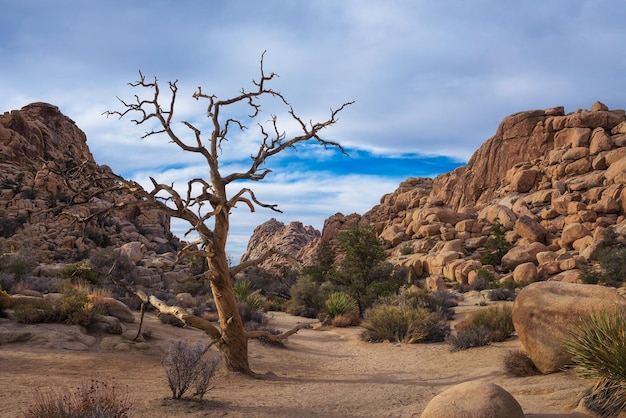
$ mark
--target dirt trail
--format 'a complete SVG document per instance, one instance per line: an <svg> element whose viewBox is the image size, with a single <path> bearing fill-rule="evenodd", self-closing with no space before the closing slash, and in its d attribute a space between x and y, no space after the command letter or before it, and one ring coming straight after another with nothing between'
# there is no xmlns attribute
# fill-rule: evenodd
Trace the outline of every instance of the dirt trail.
<svg viewBox="0 0 626 418"><path fill-rule="evenodd" d="M255 372L268 373L262 380L219 372L204 401L174 401L167 398L171 395L160 361L169 342L180 339L199 340L205 338L200 332L163 325L153 315L147 315L147 326L154 336L142 350L115 351L105 350L75 351L43 348L31 342L0 345L0 417L17 417L34 399L37 390L42 391L68 389L91 377L115 381L118 387L126 388L135 406L134 416L155 418L188 417L418 417L431 399L445 388L466 381L489 381L504 387L517 399L528 417L584 417L574 409L581 394L592 382L579 379L570 372L522 378L509 377L503 372L502 359L508 351L521 347L517 338L485 347L451 353L447 344L406 345L386 343L374 344L359 341L359 328L327 328L305 329L290 338L285 349L262 345L255 341L250 344L250 363ZM270 325L275 328L288 329L299 321L312 321L275 312ZM1 327L17 327L21 325L2 323Z"/></svg>

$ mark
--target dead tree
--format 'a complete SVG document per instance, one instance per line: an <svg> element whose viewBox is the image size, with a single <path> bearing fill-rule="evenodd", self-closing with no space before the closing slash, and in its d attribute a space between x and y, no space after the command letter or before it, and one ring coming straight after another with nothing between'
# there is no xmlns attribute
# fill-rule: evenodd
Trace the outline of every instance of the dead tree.
<svg viewBox="0 0 626 418"><path fill-rule="evenodd" d="M206 114L210 122L211 132L204 136L200 129L185 120L180 123L192 132L193 139L185 142L173 126L178 89L176 81L168 83L167 100L161 97L161 87L156 78L149 80L140 72L138 81L129 84L133 87L149 91L149 98L142 98L137 94L131 102L119 99L123 107L121 111L107 111L106 115L115 115L121 118L134 114L132 122L138 125L155 123L158 128L149 130L142 138L165 136L171 142L183 150L198 154L205 160L209 170L209 178L195 178L188 181L182 193L171 184L161 184L151 177L152 187L145 188L133 181L120 180L116 186L131 191L139 200L134 203L159 208L172 217L186 220L199 239L185 247L188 254L206 257L209 269L204 279L209 280L219 317L219 329L199 318L187 315L184 311L166 305L154 297L143 296L160 311L174 314L189 325L202 329L212 338L222 354L228 370L253 375L248 362L248 338L262 336L270 339L285 338L287 335L273 336L269 333L245 333L232 286L233 277L244 268L259 263L276 252L270 250L262 257L231 267L226 252L231 210L241 203L252 211L259 207L281 212L276 205L260 202L252 190L246 187L229 196L226 189L229 184L240 180L261 181L272 171L264 166L270 158L290 148L296 148L299 144L311 142L345 152L339 143L323 139L319 133L337 122L338 113L353 102L344 103L336 110L331 109L329 118L322 122L307 122L299 117L282 94L267 86L278 75L274 73L266 74L263 67L263 53L260 63L260 77L251 90L242 89L237 96L222 100L214 95L205 94L200 87L193 95L194 99L208 101ZM227 116L230 106L244 104L251 109L248 122L259 116L261 109L259 102L261 98L272 98L281 103L299 126L299 135L289 136L279 129L277 117L273 115L267 124L258 123L259 145L256 154L251 155L251 162L246 171L222 173L219 163L222 146L227 140L232 140L231 131L248 129L244 121ZM287 334L297 331L298 327Z"/></svg>

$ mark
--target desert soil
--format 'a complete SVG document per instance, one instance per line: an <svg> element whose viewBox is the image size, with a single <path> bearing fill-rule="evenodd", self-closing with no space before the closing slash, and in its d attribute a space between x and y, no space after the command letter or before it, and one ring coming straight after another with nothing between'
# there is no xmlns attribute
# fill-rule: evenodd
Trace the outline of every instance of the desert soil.
<svg viewBox="0 0 626 418"><path fill-rule="evenodd" d="M432 398L446 388L467 381L483 381L496 383L510 392L518 400L527 417L586 417L576 407L581 395L593 383L577 377L570 371L544 376L517 378L507 376L501 363L508 351L522 347L516 337L504 342L463 351L451 352L446 343L409 345L386 343L372 344L359 340L360 328L337 328L316 326L312 329L304 329L289 338L286 348L277 348L254 341L250 342L250 361L252 369L266 376L259 380L218 370L211 389L202 401L169 399L171 395L160 361L170 342L185 339L190 341L205 340L204 335L196 330L179 328L162 324L153 314L147 314L145 327L153 334L145 343L135 346L123 345L108 350L96 342L87 350L74 350L46 342L48 337L33 338L28 341L0 345L0 417L17 417L34 402L38 393L69 391L92 378L113 383L127 393L134 407L132 416L153 418L170 417L418 417ZM0 330L30 330L36 335L61 332L63 325L22 325L2 319ZM271 313L271 327L286 330L300 322L314 322L309 319L291 316L283 313ZM473 308L472 304L458 307L460 313Z"/></svg>

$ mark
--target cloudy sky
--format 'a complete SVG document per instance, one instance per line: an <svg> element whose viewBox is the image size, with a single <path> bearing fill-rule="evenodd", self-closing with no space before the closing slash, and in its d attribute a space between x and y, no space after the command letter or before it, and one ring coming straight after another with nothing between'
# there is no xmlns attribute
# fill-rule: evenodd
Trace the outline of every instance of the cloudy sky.
<svg viewBox="0 0 626 418"><path fill-rule="evenodd" d="M481 143L492 136L503 117L518 111L564 105L567 112L590 107L597 99L612 108L626 108L626 2L610 0L476 1L458 0L315 0L305 1L283 0L150 0L97 2L80 0L0 0L0 111L14 110L37 100L55 104L87 134L88 144L98 163L110 165L117 174L143 182L150 174L161 181L182 184L188 179L206 173L206 167L194 157L178 151L164 139L139 140L146 128L134 126L129 119L105 118L103 111L120 108L116 97L131 99L136 92L125 83L137 80L139 69L149 78L157 77L165 89L167 81L179 80L178 121L189 120L203 127L206 104L190 98L197 87L223 98L232 97L258 77L260 56L265 50L265 69L280 74L271 87L283 93L304 120L323 120L345 101L356 101L341 114L339 123L323 133L325 138L343 144L349 155L307 146L268 162L274 173L253 188L262 202L279 204L283 215L263 209L251 215L242 206L233 215L229 251L235 260L241 255L255 226L273 217L286 223L297 220L321 230L324 220L335 213L364 213L407 177L433 176L465 163ZM276 103L268 102L258 120L246 121L250 129L231 138L222 155L223 170L236 170L248 163L258 131L253 128L276 114L280 125L290 134L295 126ZM181 236L185 225L176 223L175 232ZM181 136L189 133L180 123Z"/></svg>

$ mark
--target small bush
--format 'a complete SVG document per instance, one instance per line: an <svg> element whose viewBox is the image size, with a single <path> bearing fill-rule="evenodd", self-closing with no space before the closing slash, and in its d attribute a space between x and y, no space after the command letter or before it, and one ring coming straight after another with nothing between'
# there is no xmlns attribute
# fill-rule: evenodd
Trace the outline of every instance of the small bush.
<svg viewBox="0 0 626 418"><path fill-rule="evenodd" d="M90 303L87 288L74 285L68 279L59 281L58 287L62 297L58 300L48 304L42 304L38 306L28 305L22 305L14 307L14 313L18 322L27 323L40 323L63 322L74 325L79 325L88 327L94 323L96 316L103 313L100 309L96 308Z"/></svg>
<svg viewBox="0 0 626 418"><path fill-rule="evenodd" d="M365 329L361 336L364 341L377 342L387 341L392 342L413 343L442 341L449 332L449 325L439 315L424 308L413 308L408 306L378 305L368 310L364 320L361 324Z"/></svg>
<svg viewBox="0 0 626 418"><path fill-rule="evenodd" d="M37 393L36 403L24 413L24 418L54 418L105 417L125 418L130 417L131 404L126 395L124 395L113 385L96 380L91 380L90 382L81 384L75 391L68 394L51 393L47 394Z"/></svg>
<svg viewBox="0 0 626 418"><path fill-rule="evenodd" d="M348 294L344 292L332 292L328 297L325 303L325 313L332 319L338 316L348 314L355 314L358 316L359 309L356 301L353 297Z"/></svg>
<svg viewBox="0 0 626 418"><path fill-rule="evenodd" d="M89 263L75 263L66 267L59 272L59 277L62 279L68 279L75 283L85 282L91 284L99 285L100 283L98 275L93 266Z"/></svg>
<svg viewBox="0 0 626 418"><path fill-rule="evenodd" d="M488 292L488 299L491 301L514 301L516 297L516 292L511 289L502 287L500 288L493 289Z"/></svg>
<svg viewBox="0 0 626 418"><path fill-rule="evenodd" d="M539 372L529 356L524 352L520 350L510 350L504 358L503 362L505 371L510 375L516 377L525 377L539 374Z"/></svg>
<svg viewBox="0 0 626 418"><path fill-rule="evenodd" d="M298 278L296 282L290 289L291 298L286 305L286 312L295 315L313 318L317 317L318 313L323 309L325 298L321 286L318 282L314 281L312 277L308 275L303 275Z"/></svg>
<svg viewBox="0 0 626 418"><path fill-rule="evenodd" d="M250 281L246 280L241 280L234 283L233 288L237 302L247 304L251 308L255 310L260 310L264 308L265 298L260 294L261 290L254 290Z"/></svg>
<svg viewBox="0 0 626 418"><path fill-rule="evenodd" d="M185 341L179 341L168 348L165 358L162 363L165 370L169 386L172 392L172 399L180 399L190 388L194 388L193 396L198 396L201 400L204 395L209 389L210 382L214 376L220 358L206 359L205 354L208 348L204 344L200 343L193 345Z"/></svg>
<svg viewBox="0 0 626 418"><path fill-rule="evenodd" d="M240 314L243 323L245 324L249 322L255 322L261 324L267 324L267 318L265 313L252 307L246 303L238 303L238 310Z"/></svg>
<svg viewBox="0 0 626 418"><path fill-rule="evenodd" d="M410 243L405 243L399 250L399 254L404 256L412 254L413 250L413 245Z"/></svg>
<svg viewBox="0 0 626 418"><path fill-rule="evenodd" d="M449 336L448 340L452 350L458 350L487 345L496 342L502 341L509 337L514 331L512 320L512 309L508 306L493 306L486 309L480 309L468 318L456 326L457 334Z"/></svg>
<svg viewBox="0 0 626 418"><path fill-rule="evenodd" d="M358 312L351 312L353 313L348 313L335 316L331 319L330 324L335 327L344 327L355 326L360 324L362 320Z"/></svg>
<svg viewBox="0 0 626 418"><path fill-rule="evenodd" d="M37 267L37 263L35 259L31 257L18 254L5 254L0 257L0 270L14 276L15 281L21 281Z"/></svg>
<svg viewBox="0 0 626 418"><path fill-rule="evenodd" d="M450 319L454 316L454 312L452 308L458 305L456 297L453 293L443 290L436 291L431 293L424 290L414 291L408 291L401 292L392 303L400 305L406 304L407 305L416 308L425 308L431 312L436 313L443 318Z"/></svg>

